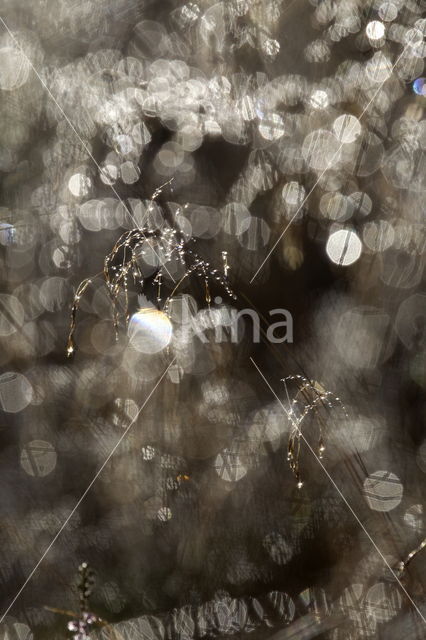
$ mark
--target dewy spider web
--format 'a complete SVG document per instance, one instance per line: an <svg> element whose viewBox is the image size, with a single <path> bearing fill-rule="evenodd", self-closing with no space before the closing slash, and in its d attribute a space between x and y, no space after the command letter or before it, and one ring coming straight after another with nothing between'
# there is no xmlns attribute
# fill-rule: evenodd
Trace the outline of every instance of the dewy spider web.
<svg viewBox="0 0 426 640"><path fill-rule="evenodd" d="M306 416L312 411L316 413L316 423L318 427L318 440L317 444L318 456L321 459L325 450L324 431L324 420L318 412L319 405L332 409L337 405L341 406L347 418L347 413L345 408L340 399L336 395L322 387L318 382L310 381L305 377L301 375L290 375L281 380L284 384L290 406L289 412L289 416L291 420L291 428L288 439L287 452L287 458L290 468L294 475L297 482L297 486L300 490L303 485L300 470L300 441L302 434L301 425ZM297 393L291 404L287 388L287 382L294 382L298 388ZM300 412L297 416L296 406L302 403Z"/></svg>
<svg viewBox="0 0 426 640"><path fill-rule="evenodd" d="M139 265L138 259L142 256L146 245L152 249L151 241L158 245L154 255L161 254L163 263L156 268L155 276L149 279L156 289L156 298L159 308L162 301L162 288L164 271L168 272L165 265L174 259L184 267L184 273L165 300L161 310L168 315L171 300L185 280L193 275L202 280L205 293L205 300L209 307L211 302L210 283L214 281L233 299L237 299L229 284L227 277L229 269L226 252L222 251L223 275L187 246L188 241L183 233L170 226L160 229L147 223L143 227L134 228L122 234L109 254L105 257L103 272L82 281L78 286L75 293L71 311L70 327L66 350L67 356L70 357L76 349L74 338L77 316L83 294L96 277L103 275L112 306L113 324L117 341L119 335L120 319L127 326L129 315L128 287L130 277L141 295L146 291L146 280ZM150 207L161 191L160 187L153 193ZM121 293L124 297L123 308L119 308L119 299Z"/></svg>

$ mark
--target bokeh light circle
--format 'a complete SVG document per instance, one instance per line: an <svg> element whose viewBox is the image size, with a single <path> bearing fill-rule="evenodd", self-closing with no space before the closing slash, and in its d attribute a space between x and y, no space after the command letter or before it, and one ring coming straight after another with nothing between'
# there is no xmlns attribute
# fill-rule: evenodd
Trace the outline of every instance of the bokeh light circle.
<svg viewBox="0 0 426 640"><path fill-rule="evenodd" d="M364 496L369 507L373 510L383 512L391 511L399 505L402 499L403 493L403 486L399 479L394 473L384 470L379 470L369 475L364 482L363 489Z"/></svg>
<svg viewBox="0 0 426 640"><path fill-rule="evenodd" d="M142 353L149 354L154 354L163 351L170 343L173 331L172 325L167 315L155 308L143 308L133 314L129 322L128 333L130 345L136 350Z"/></svg>
<svg viewBox="0 0 426 640"><path fill-rule="evenodd" d="M27 378L22 374L15 372L5 372L0 377L0 405L3 410L8 413L17 413L23 410L31 403L33 396L33 389L31 384Z"/></svg>
<svg viewBox="0 0 426 640"><path fill-rule="evenodd" d="M331 234L328 239L326 246L326 251L328 256L332 262L340 266L349 266L358 260L361 255L362 249L362 243L358 236L354 231L342 229Z"/></svg>
<svg viewBox="0 0 426 640"><path fill-rule="evenodd" d="M20 461L22 467L27 474L34 477L44 477L50 474L55 469L57 460L57 454L54 447L50 442L42 440L33 440L24 445L21 451L21 456Z"/></svg>

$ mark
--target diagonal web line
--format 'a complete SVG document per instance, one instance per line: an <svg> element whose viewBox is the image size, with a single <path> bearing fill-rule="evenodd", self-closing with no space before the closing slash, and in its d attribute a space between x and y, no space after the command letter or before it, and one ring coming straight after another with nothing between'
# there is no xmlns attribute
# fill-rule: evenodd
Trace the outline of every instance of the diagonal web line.
<svg viewBox="0 0 426 640"><path fill-rule="evenodd" d="M0 625L21 594L41 564L44 559L59 537L78 508L83 501L90 490L113 455L136 421L144 408L175 361L176 356L169 364L161 376L158 380L146 399L137 412L135 416L125 430L85 490L55 535L17 593L8 607L2 615L0 619Z"/></svg>
<svg viewBox="0 0 426 640"><path fill-rule="evenodd" d="M310 451L321 467L327 477L336 490L343 501L372 544L375 549L410 602L421 618L426 624L426 619L406 589L374 540L371 536L358 516L320 459L303 434L301 430L299 430L299 434ZM289 419L293 422L292 416L287 410L256 363L252 357L249 357L252 363L271 392L274 396Z"/></svg>
<svg viewBox="0 0 426 640"><path fill-rule="evenodd" d="M260 272L274 251L277 246L284 236L318 185L324 175L332 165L337 156L339 155L345 143L341 142L339 146L328 163L326 167L319 175L314 184L299 206L270 250L259 267L250 280L251 285ZM379 86L360 114L358 120L362 118L381 90L388 78L378 85ZM403 56L407 48L404 48L390 69L392 73ZM355 121L348 128L349 134L354 132ZM405 44L408 46L410 41ZM414 34L411 39L411 41L414 37Z"/></svg>
<svg viewBox="0 0 426 640"><path fill-rule="evenodd" d="M34 72L40 82L64 118L78 140L84 149L99 171L102 174L102 169L93 155L90 149L81 137L74 125L65 112L47 85L30 59L25 52L19 41L14 34L9 28L4 20L0 15L0 21ZM140 228L135 218L129 208L121 198L113 184L107 186L109 186L127 213L130 219L141 232L144 239L146 240L161 264L161 260L149 242L147 238ZM174 284L175 280L165 265L162 265L167 272Z"/></svg>

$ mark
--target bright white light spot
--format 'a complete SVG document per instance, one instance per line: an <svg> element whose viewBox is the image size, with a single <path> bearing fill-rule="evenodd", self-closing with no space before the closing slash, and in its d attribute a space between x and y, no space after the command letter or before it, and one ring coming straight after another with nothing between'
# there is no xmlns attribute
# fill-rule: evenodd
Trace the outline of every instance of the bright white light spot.
<svg viewBox="0 0 426 640"><path fill-rule="evenodd" d="M111 185L117 180L118 176L118 167L113 164L105 164L100 170L100 177L102 182L107 185Z"/></svg>
<svg viewBox="0 0 426 640"><path fill-rule="evenodd" d="M318 109L325 109L329 104L329 100L328 96L326 92L322 90L315 90L312 94L310 98L310 103L313 108Z"/></svg>
<svg viewBox="0 0 426 640"><path fill-rule="evenodd" d="M131 153L134 149L134 143L132 139L129 135L122 134L117 136L116 141L117 147L119 152L124 155Z"/></svg>
<svg viewBox="0 0 426 640"><path fill-rule="evenodd" d="M172 517L172 513L169 507L162 507L158 510L157 515L158 519L163 522L170 520Z"/></svg>
<svg viewBox="0 0 426 640"><path fill-rule="evenodd" d="M265 38L262 43L262 48L265 54L271 57L274 57L279 53L280 49L280 45L278 41L274 39L269 38Z"/></svg>
<svg viewBox="0 0 426 640"><path fill-rule="evenodd" d="M284 122L282 118L277 114L275 113L268 115L263 119L262 119L259 125L259 132L264 139L272 141L278 139L284 135L285 129Z"/></svg>
<svg viewBox="0 0 426 640"><path fill-rule="evenodd" d="M366 30L367 37L371 40L375 41L379 40L384 36L385 30L384 24L381 22L376 20L368 23Z"/></svg>
<svg viewBox="0 0 426 640"><path fill-rule="evenodd" d="M143 353L150 354L158 353L168 346L171 340L173 331L171 322L166 314L154 308L144 308L133 314L130 320L128 330L129 340L132 347L136 350Z"/></svg>
<svg viewBox="0 0 426 640"><path fill-rule="evenodd" d="M333 130L336 136L340 142L345 143L349 143L354 142L361 132L361 125L359 121L355 116L348 114L344 114L335 119L333 126Z"/></svg>
<svg viewBox="0 0 426 640"><path fill-rule="evenodd" d="M305 191L304 187L297 182L293 181L286 184L283 188L282 193L282 197L288 206L293 207L297 207L301 205L305 196Z"/></svg>
<svg viewBox="0 0 426 640"><path fill-rule="evenodd" d="M90 177L87 176L81 173L77 173L72 175L68 182L68 187L71 193L76 197L82 197L88 194L92 184Z"/></svg>
<svg viewBox="0 0 426 640"><path fill-rule="evenodd" d="M141 447L141 451L143 460L148 461L153 459L155 455L155 450L152 446L148 445Z"/></svg>
<svg viewBox="0 0 426 640"><path fill-rule="evenodd" d="M360 257L362 250L362 245L361 241L356 233L352 231L342 229L331 234L328 239L326 247L326 251L331 261L341 266L347 266L353 264Z"/></svg>

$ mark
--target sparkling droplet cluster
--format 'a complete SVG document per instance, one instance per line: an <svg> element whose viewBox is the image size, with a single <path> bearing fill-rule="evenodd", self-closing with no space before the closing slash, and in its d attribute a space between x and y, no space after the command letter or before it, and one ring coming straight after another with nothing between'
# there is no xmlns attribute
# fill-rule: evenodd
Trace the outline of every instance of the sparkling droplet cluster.
<svg viewBox="0 0 426 640"><path fill-rule="evenodd" d="M282 379L288 396L287 383L296 383L297 392L291 403L287 414L291 425L287 446L287 460L297 483L298 490L304 486L300 470L301 441L305 440L302 430L302 424L307 415L313 412L318 431L318 437L316 449L318 458L322 459L326 448L324 438L325 420L317 409L322 408L332 409L339 405L347 418L347 413L339 397L323 388L318 382L310 381L302 375L291 375Z"/></svg>

